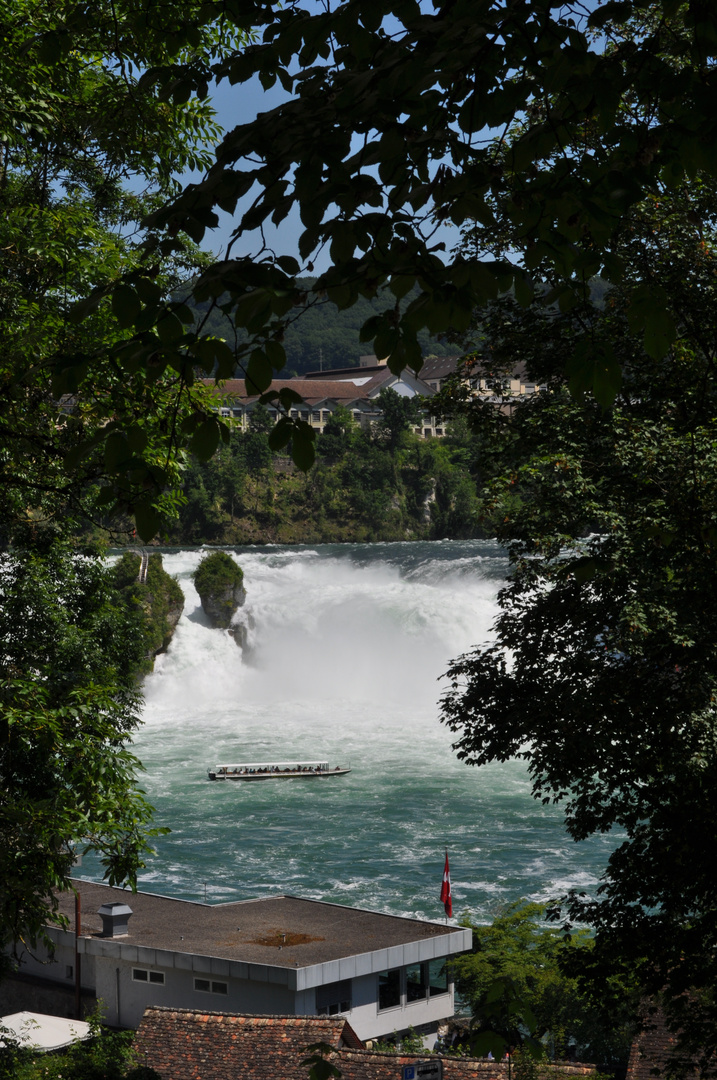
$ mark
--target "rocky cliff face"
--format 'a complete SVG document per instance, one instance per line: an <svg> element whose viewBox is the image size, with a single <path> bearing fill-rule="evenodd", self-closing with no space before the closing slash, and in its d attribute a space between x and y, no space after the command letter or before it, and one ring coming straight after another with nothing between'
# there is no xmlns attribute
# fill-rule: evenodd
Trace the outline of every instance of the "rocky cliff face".
<svg viewBox="0 0 717 1080"><path fill-rule="evenodd" d="M241 583L208 592L200 595L203 610L215 628L228 629L235 613L244 604L246 597L246 591Z"/></svg>
<svg viewBox="0 0 717 1080"><path fill-rule="evenodd" d="M183 596L180 602L169 603L165 617L166 629L165 639L162 647L159 651L165 651L172 639L175 630L183 612L184 604Z"/></svg>

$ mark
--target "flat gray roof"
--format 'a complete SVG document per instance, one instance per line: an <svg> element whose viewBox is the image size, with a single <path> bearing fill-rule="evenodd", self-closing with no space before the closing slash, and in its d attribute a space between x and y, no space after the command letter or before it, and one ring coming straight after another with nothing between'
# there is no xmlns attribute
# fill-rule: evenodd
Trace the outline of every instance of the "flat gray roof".
<svg viewBox="0 0 717 1080"><path fill-rule="evenodd" d="M419 951L439 958L470 947L470 932L455 926L400 917L291 896L282 896L211 905L76 880L82 907L82 935L108 942L173 952L218 957L231 961L297 969L335 961L354 955L393 949L411 943L432 943ZM97 910L106 903L127 903L132 910L126 937L102 938L102 923ZM60 911L68 918L70 929L74 931L75 894L68 892L60 895Z"/></svg>

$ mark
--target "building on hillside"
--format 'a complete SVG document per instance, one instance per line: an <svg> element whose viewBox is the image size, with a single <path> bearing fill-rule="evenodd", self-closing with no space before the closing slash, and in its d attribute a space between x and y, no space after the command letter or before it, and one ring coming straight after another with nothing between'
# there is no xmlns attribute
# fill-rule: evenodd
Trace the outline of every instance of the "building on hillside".
<svg viewBox="0 0 717 1080"><path fill-rule="evenodd" d="M493 371L487 365L487 358L479 358L470 363L465 363L462 355L428 356L417 375L408 369L401 373L401 380L410 374L435 393L443 388L450 377L460 371L462 381L470 387L472 394L504 408L524 400L528 396L547 389L529 378L524 363L515 364L509 371ZM361 356L358 369L354 367L307 372L302 378L306 380L328 379L354 381L358 385L368 383L368 377L380 379L389 377L385 361L369 356Z"/></svg>
<svg viewBox="0 0 717 1080"><path fill-rule="evenodd" d="M479 357L471 363L462 364L464 357L457 355L452 356L427 357L420 371L420 376L436 393L444 387L448 379L460 370L462 381L469 385L473 395L489 401L504 408L511 403L518 403L534 393L545 392L546 386L537 384L529 377L524 363L517 363L510 370L502 371L492 370L489 365L489 358Z"/></svg>
<svg viewBox="0 0 717 1080"><path fill-rule="evenodd" d="M338 1018L331 1020L304 1017L235 1015L150 1008L145 1013L133 1046L140 1061L157 1071L163 1080L234 1080L239 1075L245 1080L306 1080L306 1046L320 1041L334 1048L329 1060L341 1071L342 1080L400 1080L404 1067L416 1064L416 1055L374 1051L364 1048L348 1024ZM444 1080L509 1080L512 1070L508 1063L482 1059L441 1057L431 1059L439 1066ZM594 1074L595 1066L572 1062L540 1066L542 1080L574 1080Z"/></svg>
<svg viewBox="0 0 717 1080"><path fill-rule="evenodd" d="M471 930L288 896L209 905L76 880L83 911L80 934L50 926L47 931L55 946L53 957L22 951L16 1008L32 1008L32 980L38 980L38 994L46 994L48 982L68 989L74 985L76 944L84 995L103 1000L106 1022L118 1027L137 1027L147 1005L161 1005L181 1009L199 1008L276 1014L344 1016L362 1039L386 1036L411 1026L431 1037L454 1010L453 986L446 967L447 958L471 948ZM60 895L60 911L74 925L74 893Z"/></svg>
<svg viewBox="0 0 717 1080"><path fill-rule="evenodd" d="M459 372L473 395L509 413L527 397L546 389L528 378L524 364L516 364L511 371L501 372L488 370L485 360L480 359L461 368L462 356L427 357L419 374L406 368L397 376L388 369L386 361L372 356L361 356L359 366L313 371L289 380L274 380L271 388L277 391L288 387L303 397L303 402L291 409L291 417L305 420L319 433L323 432L326 422L339 406L346 408L359 426L367 430L382 415L376 400L382 389L389 388L404 397L422 396L428 400L444 387L449 377ZM251 414L261 395L248 392L245 380L228 380L217 388L212 380L205 380L221 397L221 414L232 418L246 431ZM425 438L444 436L445 423L426 412L420 425L414 431ZM282 413L274 406L269 404L268 409L275 422Z"/></svg>
<svg viewBox="0 0 717 1080"><path fill-rule="evenodd" d="M291 409L291 417L305 420L319 433L323 432L326 422L339 405L346 408L360 427L368 429L381 415L377 400L382 389L389 388L404 397L433 397L434 390L407 369L397 377L384 365L375 365L371 367L339 369L322 372L312 372L305 376L288 380L274 380L272 390L291 389L303 397L303 402ZM228 380L215 389L221 398L220 410L223 416L232 417L245 431L248 427L251 413L258 403L260 394L248 392L245 380ZM426 414L416 432L426 438L444 434L441 422ZM267 409L276 422L282 412L270 404ZM208 385L216 385L210 380L206 380Z"/></svg>

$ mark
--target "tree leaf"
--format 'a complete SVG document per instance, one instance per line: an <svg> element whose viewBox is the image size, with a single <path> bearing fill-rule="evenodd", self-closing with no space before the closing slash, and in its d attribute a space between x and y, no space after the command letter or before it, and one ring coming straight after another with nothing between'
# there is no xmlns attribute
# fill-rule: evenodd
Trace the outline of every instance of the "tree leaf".
<svg viewBox="0 0 717 1080"><path fill-rule="evenodd" d="M120 282L112 291L112 310L121 328L127 328L133 325L141 310L141 302L134 288L128 284Z"/></svg>
<svg viewBox="0 0 717 1080"><path fill-rule="evenodd" d="M208 417L200 423L190 441L190 447L193 453L202 461L207 461L214 455L218 447L221 433L219 421L214 417Z"/></svg>
<svg viewBox="0 0 717 1080"><path fill-rule="evenodd" d="M151 541L161 527L161 517L154 507L148 503L138 503L134 508L134 516L137 532L142 540L145 542Z"/></svg>

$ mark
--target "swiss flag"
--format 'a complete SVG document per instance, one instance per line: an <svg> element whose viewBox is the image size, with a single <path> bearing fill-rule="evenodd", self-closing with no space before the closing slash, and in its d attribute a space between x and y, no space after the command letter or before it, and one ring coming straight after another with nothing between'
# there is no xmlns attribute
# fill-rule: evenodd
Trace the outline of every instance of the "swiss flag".
<svg viewBox="0 0 717 1080"><path fill-rule="evenodd" d="M444 904L445 913L447 918L452 917L452 910L451 887L449 861L447 851L446 853L440 897L441 902Z"/></svg>

